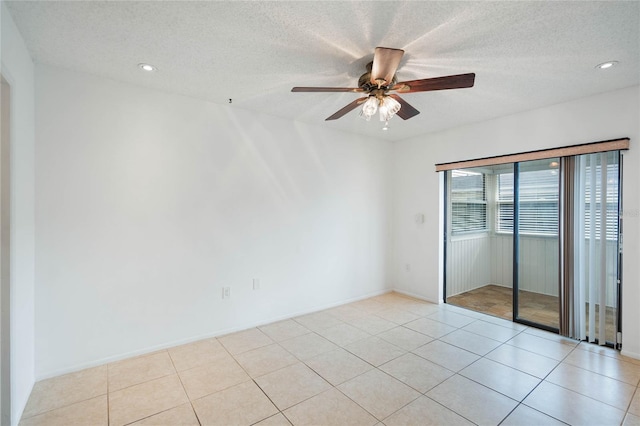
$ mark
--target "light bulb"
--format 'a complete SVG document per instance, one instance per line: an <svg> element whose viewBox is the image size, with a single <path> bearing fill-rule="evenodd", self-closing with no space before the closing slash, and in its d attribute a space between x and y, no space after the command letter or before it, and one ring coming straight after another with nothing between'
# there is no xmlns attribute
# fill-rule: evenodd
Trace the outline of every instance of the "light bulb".
<svg viewBox="0 0 640 426"><path fill-rule="evenodd" d="M606 69L610 68L614 66L619 62L616 61L611 61L603 63L597 65L596 68L599 69Z"/></svg>
<svg viewBox="0 0 640 426"><path fill-rule="evenodd" d="M378 99L374 96L370 96L364 103L363 107L361 111L361 117L369 121L376 112L378 108Z"/></svg>
<svg viewBox="0 0 640 426"><path fill-rule="evenodd" d="M153 72L156 71L156 67L152 65L144 63L140 63L139 65L138 63L139 68L140 68L145 71L149 72Z"/></svg>
<svg viewBox="0 0 640 426"><path fill-rule="evenodd" d="M380 121L388 121L400 110L401 104L391 97L387 96L382 99L380 103L380 109L379 107L380 117Z"/></svg>

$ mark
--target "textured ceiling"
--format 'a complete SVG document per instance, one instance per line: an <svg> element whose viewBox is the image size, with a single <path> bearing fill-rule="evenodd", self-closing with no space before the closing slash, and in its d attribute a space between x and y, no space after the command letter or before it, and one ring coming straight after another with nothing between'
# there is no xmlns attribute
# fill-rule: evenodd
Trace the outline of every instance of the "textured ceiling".
<svg viewBox="0 0 640 426"><path fill-rule="evenodd" d="M549 105L640 83L640 1L504 2L304 2L76 1L7 1L7 5L35 61L224 104L232 97L234 107L261 111L294 120L392 140L397 140ZM357 110L334 122L323 120L359 96L353 93L290 93L292 86L336 86L355 87L376 46L402 48L406 52L397 73L400 81L471 72L476 72L475 88L402 95L422 113L406 122L395 116L385 133L380 122L360 120ZM616 59L620 65L605 71L594 69L595 64ZM144 73L136 67L142 61L158 67L156 73Z"/></svg>

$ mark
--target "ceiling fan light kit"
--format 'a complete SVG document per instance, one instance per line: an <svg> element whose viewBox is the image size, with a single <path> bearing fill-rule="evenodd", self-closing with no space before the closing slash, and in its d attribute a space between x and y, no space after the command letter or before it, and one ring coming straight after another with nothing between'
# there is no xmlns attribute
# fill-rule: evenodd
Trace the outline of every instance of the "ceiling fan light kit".
<svg viewBox="0 0 640 426"><path fill-rule="evenodd" d="M475 74L471 73L401 82L397 82L396 70L402 58L404 51L400 49L376 47L373 61L367 65L367 71L359 79L357 88L315 87L293 87L291 92L343 92L364 93L368 96L357 99L324 120L326 121L338 119L362 104L360 116L368 121L379 111L380 120L385 122L384 130L388 130L388 121L396 114L404 120L414 117L420 112L396 94L389 92L408 93L474 87Z"/></svg>
<svg viewBox="0 0 640 426"><path fill-rule="evenodd" d="M388 122L401 108L401 104L393 98L387 96L387 97L378 98L370 95L364 103L360 113L360 116L367 121L370 121L371 117L377 112L379 112L380 121Z"/></svg>

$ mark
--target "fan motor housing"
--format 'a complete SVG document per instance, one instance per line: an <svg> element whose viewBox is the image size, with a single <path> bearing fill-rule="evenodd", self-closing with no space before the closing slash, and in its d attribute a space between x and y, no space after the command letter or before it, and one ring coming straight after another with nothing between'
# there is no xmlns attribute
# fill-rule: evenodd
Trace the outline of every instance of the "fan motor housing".
<svg viewBox="0 0 640 426"><path fill-rule="evenodd" d="M358 87L368 92L374 89L378 89L377 85L371 83L371 72L367 72L361 75L358 81ZM386 91L391 89L397 82L397 77L395 74L393 78L389 85L380 86L380 89L384 89Z"/></svg>
<svg viewBox="0 0 640 426"><path fill-rule="evenodd" d="M358 87L368 92L373 95L372 91L375 89L381 89L385 92L391 89L397 82L397 76L395 73L391 82L387 85L382 85L380 86L371 82L371 75L373 67L373 60L366 65L367 72L360 76L358 83Z"/></svg>

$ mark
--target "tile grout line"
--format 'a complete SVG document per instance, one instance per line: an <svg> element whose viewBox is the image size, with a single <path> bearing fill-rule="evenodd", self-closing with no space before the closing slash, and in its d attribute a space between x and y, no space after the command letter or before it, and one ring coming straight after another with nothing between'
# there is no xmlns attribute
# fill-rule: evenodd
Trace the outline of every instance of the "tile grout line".
<svg viewBox="0 0 640 426"><path fill-rule="evenodd" d="M385 420L392 416L396 413L417 400L423 396L431 399L424 393L401 381L395 377L380 368L380 366L384 365L407 354L420 355L414 354L411 350L407 350L387 341L387 343L391 344L406 352L399 356L387 361L379 366L376 366L363 359L356 354L350 351L346 348L342 346L342 349L357 357L363 361L367 363L373 367L373 369L362 373L348 380L349 381L361 376L371 371L376 370L399 382L413 390L417 392L420 395L413 399L397 409L391 413L383 419L378 419L374 414L370 412L364 407L344 393L343 391L336 386L334 388L340 392L353 402L364 410L381 423L384 423L384 419ZM428 335L416 330L414 330L408 327L405 327L406 324L419 319L423 318L427 318L427 316L420 316L413 320L400 324L395 323L395 327L391 328L403 327L404 329L412 331L424 335L434 340L430 342L425 343L425 345L440 339ZM383 333L392 329L389 329L373 335L384 341L387 340L383 338L378 336ZM434 364L439 366L445 369L445 367L435 363ZM458 415L459 414L448 408L447 409L453 412ZM424 346L423 344L418 347ZM431 362L433 361L425 360Z"/></svg>
<svg viewBox="0 0 640 426"><path fill-rule="evenodd" d="M269 396L261 386L256 382L256 378L251 378L251 380L255 385L270 402L275 408L278 412L278 413L271 415L262 419L261 419L254 423L254 424L262 421L266 419L274 416L278 414L279 413L284 415L286 416L283 411L284 410L281 410Z"/></svg>
<svg viewBox="0 0 640 426"><path fill-rule="evenodd" d="M463 418L473 424L477 424L475 422L461 414L456 412L450 408L444 405L438 401L430 397L425 393L423 396L434 402L439 405L446 409Z"/></svg>
<svg viewBox="0 0 640 426"><path fill-rule="evenodd" d="M513 400L517 402L516 406L508 413L505 416L498 424L499 425L503 423L520 405L524 405L537 411L547 416L554 418L548 414L535 409L524 404L524 400L544 381L544 378L539 381L520 401L514 399L507 395L481 383L462 375L458 372L454 373L472 381L493 391L497 393ZM482 359L484 359L498 363L508 368L511 368L524 374L527 374L534 378L539 379L538 377L532 375L525 372L512 367L487 358L485 356L507 343L503 342L502 344L493 350L482 356L470 364L468 366L472 365ZM515 337L525 330L513 336ZM547 375L551 373L552 369ZM461 372L464 368L460 370Z"/></svg>
<svg viewBox="0 0 640 426"><path fill-rule="evenodd" d="M255 424L272 417L278 414L282 414L290 423L292 423L286 415L283 410L280 409L266 392L259 384L256 380L257 378L282 370L295 364L288 365L269 372L257 377L253 377L237 359L234 355L230 353L226 347L221 342L221 344L233 359L262 393L276 409L279 412L265 418L261 419L254 423ZM252 349L239 353L238 355L268 346L277 345L292 356L297 360L315 373L317 374L314 370L307 366L305 362L289 351L278 342L272 339L264 332L256 327L256 328L272 340L271 344ZM298 336L291 337L291 339L313 333L321 337L319 334L314 331L307 329L311 332ZM287 408L288 409L313 397L312 396ZM236 385L225 388L228 389ZM302 326L306 328L304 325L300 324ZM207 397L205 395L201 398ZM218 392L215 392L210 395Z"/></svg>
<svg viewBox="0 0 640 426"><path fill-rule="evenodd" d="M338 386L349 381L375 370L380 372L418 392L420 395L386 417L387 418L406 406L423 396L423 394L417 390L395 378L371 363L352 352L343 345L332 342L334 344L340 349L352 355L366 363L372 367L372 369L359 374L338 385L334 385L324 378L316 371L311 366L307 365L306 361L298 358L306 367L313 371L316 375L329 384L331 388L297 403L286 409L289 409L302 403L312 398L330 390L336 390L370 415L379 422L384 421L377 418L374 414L370 412L364 407L343 392ZM371 337L376 337L380 334L388 330L383 331L377 334L370 334L368 331L343 321L343 323L357 328L369 334L369 336L346 344L347 346L358 341ZM386 362L390 362L410 352L411 351L406 351L405 353ZM327 338L318 333L318 331L310 331L323 338ZM283 411L279 411L292 423L293 423L286 415ZM403 325L395 323L393 329ZM386 342L387 341L385 339L378 337L380 339ZM398 347L390 342L387 342L388 343L396 347ZM375 316L373 313L367 316ZM398 348L404 351L404 348ZM317 354L318 357L323 354ZM384 320L384 318L378 317Z"/></svg>
<svg viewBox="0 0 640 426"><path fill-rule="evenodd" d="M620 408L599 400L590 396L558 384L550 382L547 383L577 394L595 401L609 406L620 411L624 411L623 422L634 396L638 389L636 386L636 390L632 396L630 401L626 410L619 409ZM576 350L582 350L578 348L578 344L557 364L545 377L540 383L545 382L548 377ZM592 371L570 363L565 364L576 367L586 371L609 379L614 380L626 385L633 386L623 381ZM598 356L603 356L598 354L594 354ZM533 392L534 388L530 393Z"/></svg>
<svg viewBox="0 0 640 426"><path fill-rule="evenodd" d="M374 367L380 372L385 374L391 378L407 386L416 391L419 395L415 398L400 407L396 410L391 413L383 419L378 421L383 422L387 419L392 416L399 411L403 409L407 406L411 404L420 398L424 396L426 397L426 395L418 390L407 384L401 381L395 377L383 370L380 370L379 367ZM396 359L398 358L393 358Z"/></svg>
<svg viewBox="0 0 640 426"><path fill-rule="evenodd" d="M636 395L640 392L640 388L636 387L636 389L629 402L625 411L625 415L623 419L623 423L625 418L626 420L627 415L630 414L635 415L634 413L630 413L629 410L630 409L634 399L635 399Z"/></svg>
<svg viewBox="0 0 640 426"><path fill-rule="evenodd" d="M77 404L89 401L96 398L103 396L103 395L108 397L108 376L107 378L107 392L103 393L89 397L84 398L76 401L52 408L25 417L23 412L23 417L19 420L25 420L31 418L37 417L51 412L57 410L70 407ZM68 374L74 374L85 370L79 370L81 371L66 374L58 377L63 377ZM44 379L47 380L56 379L57 377L52 377L54 378ZM90 367L93 368L99 368L103 366ZM29 397L32 395L30 393ZM106 367L106 363L104 366ZM32 391L33 394L33 388Z"/></svg>
<svg viewBox="0 0 640 426"><path fill-rule="evenodd" d="M171 375L175 374L179 379L184 392L187 397L188 401L191 402L187 394L181 379L169 352L168 349L166 351L174 369L174 373L150 379L143 382L132 385L121 389L117 389L116 392L149 382L171 376ZM127 426L162 413L169 411L178 407L184 404L180 404L180 405L168 408L138 419L132 421L122 426ZM202 424L199 420L192 405L192 409L200 425ZM161 353L162 351L153 353Z"/></svg>
<svg viewBox="0 0 640 426"><path fill-rule="evenodd" d="M590 373L596 374L609 379L631 386L633 385L623 381L582 367L571 363L565 363L566 359L577 350L585 351L597 356L602 356L616 361L617 362L624 362L628 364L635 365L635 364L629 362L605 355L579 348L583 341L577 341L576 345L574 345L570 352L567 353L561 360L557 360L538 353L532 352L526 349L515 346L517 348L531 353L537 355L557 361L557 365L553 367L527 395L520 401L518 401L518 405L511 411L511 413L504 418L501 423L516 409L521 405L525 406L557 420L562 421L544 412L542 412L524 403L524 400L540 386L544 382L552 384L556 384L546 381L547 379L558 367L564 363L571 366L582 369ZM603 401L598 400L582 393L561 385L555 385L564 389L601 403L605 404L611 407L625 412L624 419L629 412L628 410L633 399L633 395L628 405L626 410L623 410L618 407L614 406ZM529 335L536 337L542 338L551 342L562 344L565 343L553 339L549 339L536 333L526 333ZM518 334L502 344L508 344L508 342L517 336L527 331L527 329L523 329ZM494 351L493 350L482 356L483 359L490 353ZM500 363L509 368L513 368L513 367ZM638 388L636 385L636 393ZM482 383L475 382L481 385ZM499 361L493 361L499 363ZM517 369L516 369L518 371L522 371Z"/></svg>
<svg viewBox="0 0 640 426"><path fill-rule="evenodd" d="M485 357L490 353L507 344L511 340L525 332L528 329L522 329L508 340L504 342L500 342L500 345L483 355L480 355L472 352L467 349L457 346L451 343L440 340L441 338L446 336L454 332L453 331L442 336L436 339L444 343L449 344L457 348L479 356L479 358L475 360L468 365L457 371L451 376L445 380L445 381L457 375L468 380L470 380L475 383L501 395L514 401L517 403L513 409L508 413L506 415L498 424L503 423L520 405L524 405L528 407L528 406L522 402L536 389L557 366L561 364L563 360L571 354L577 347L577 345L561 360L558 363L544 378L540 379L539 383L534 386L531 391L524 396L521 401L516 400L482 383L478 382L463 375L459 373L466 368L476 363L482 359L486 359L490 361L496 362L508 368L512 368L517 371L521 372L537 379L539 378L530 374L507 365L492 360ZM477 321L481 321L483 320L478 318L470 323L465 325L462 327L458 327L457 330L461 330L465 327ZM466 331L481 337L490 339L491 340L496 340L470 331ZM446 408L460 416L466 418L460 413L455 412L451 408L444 406ZM542 414L546 415L555 419L555 417L549 415L549 414L541 412ZM527 351L533 354L543 356L533 352ZM526 350L521 348L517 347L515 348ZM428 397L425 392L424 396ZM551 339L547 339L551 341ZM541 411L535 410L539 412Z"/></svg>
<svg viewBox="0 0 640 426"><path fill-rule="evenodd" d="M202 423L193 405L193 402L189 396L179 371L177 369L175 365L175 361L173 359L169 350L167 350L168 355L170 359L177 376L181 384L184 393L187 398L198 423L200 426L203 424ZM174 407L167 410L161 412L164 412L177 407ZM155 413L158 414L160 413Z"/></svg>
<svg viewBox="0 0 640 426"><path fill-rule="evenodd" d="M540 381L518 404L514 409L518 408L520 405L524 405L524 406L534 410L552 418L561 422L564 423L563 421L549 414L550 413L543 412L524 403L524 402L541 384L545 382L548 377L559 367L574 350L576 350L578 345L576 345L571 351L560 360L558 362ZM505 421L508 416L503 419L501 423ZM575 392L570 389L562 388ZM577 392L576 393L583 395Z"/></svg>
<svg viewBox="0 0 640 426"><path fill-rule="evenodd" d="M256 381L257 377L255 378L250 376L252 380L280 413L293 425L293 421L287 417L284 411L301 404L306 401L332 389L335 389L342 393L339 389L319 374L313 368L308 365L305 360L299 358L294 354L289 351L277 342L274 342L297 359L299 363L300 363L309 369L320 378L331 386L331 388L304 399L283 410L280 409L261 386ZM338 349L344 350L351 354L349 351L342 346L331 342L332 343L337 346L337 349L333 349L329 351L318 354L315 356L319 356ZM312 333L324 339L329 340L322 336L316 331L310 330L310 334ZM290 366L286 366L265 374L259 377L279 371ZM357 402L351 400L356 404L362 408ZM366 372L354 377L354 378L366 373ZM369 363L373 368L377 368ZM353 354L352 355L357 357L357 355ZM273 417L271 415L267 418ZM310 358L311 359L316 358L314 357ZM376 417L372 415L373 417L377 419ZM346 395L347 398L351 399ZM363 360L364 362L368 361ZM266 419L262 419L261 421Z"/></svg>

